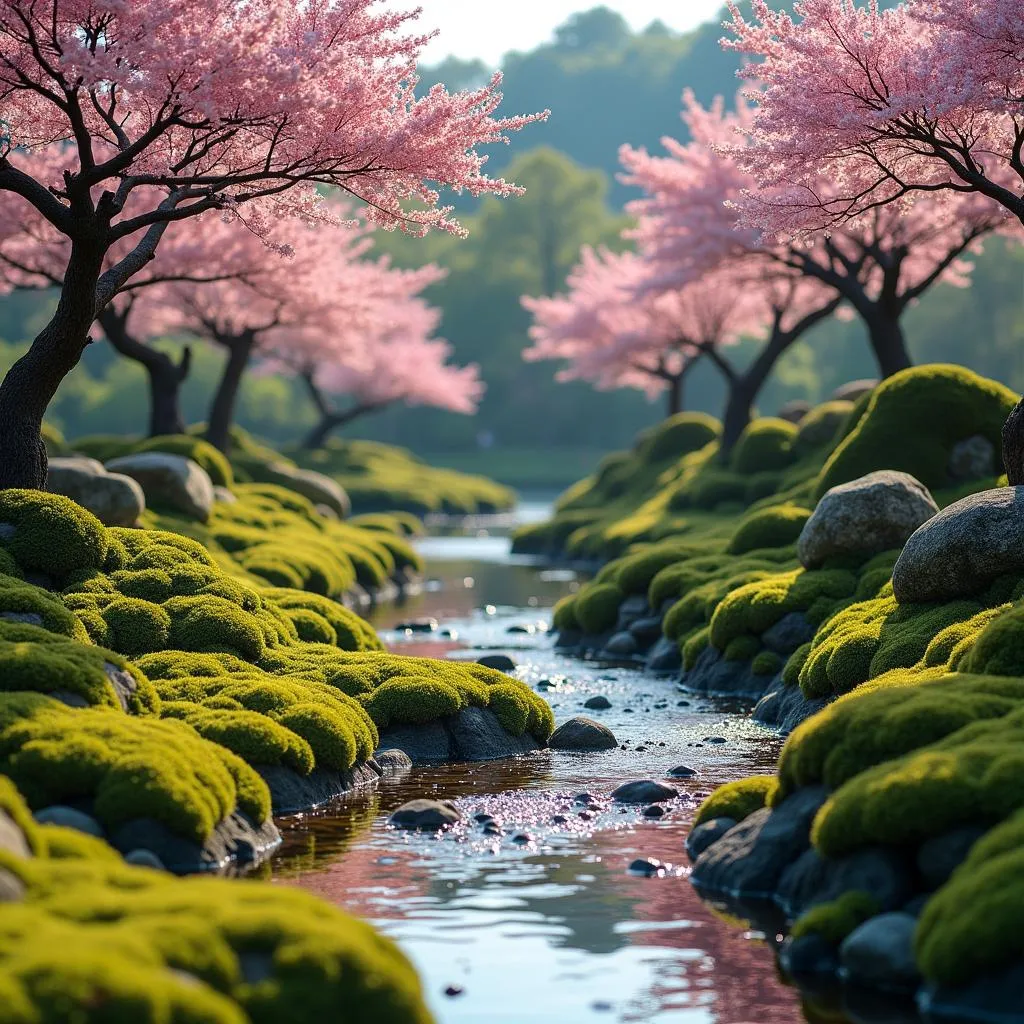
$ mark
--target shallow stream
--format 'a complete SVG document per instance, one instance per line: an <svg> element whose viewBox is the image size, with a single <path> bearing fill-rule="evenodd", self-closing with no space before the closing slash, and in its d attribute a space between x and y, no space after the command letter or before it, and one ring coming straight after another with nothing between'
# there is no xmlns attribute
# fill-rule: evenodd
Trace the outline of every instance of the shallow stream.
<svg viewBox="0 0 1024 1024"><path fill-rule="evenodd" d="M744 719L745 708L688 697L668 681L632 669L571 660L557 653L547 632L551 604L576 584L571 572L549 572L510 556L508 538L483 531L476 537L428 537L420 543L434 581L404 608L386 610L376 624L396 651L475 659L484 652L510 654L521 677L544 691L560 721L585 712L614 730L620 749L582 755L546 751L513 761L414 769L411 775L319 814L284 821L285 846L272 865L274 880L306 889L370 921L397 941L418 967L439 1024L582 1024L593 1021L669 1024L792 1024L802 1018L799 994L779 981L764 937L700 901L688 882L684 842L693 813L703 795L720 782L771 770L778 750L777 739ZM455 800L468 823L439 837L398 832L386 826L388 814L404 801L421 795ZM682 763L697 769L697 778L675 781L681 795L659 820L611 803L609 793L622 782L650 778L665 781L667 771ZM395 624L425 617L436 619L440 627L430 633L395 631ZM656 878L630 872L637 858L655 859L664 866ZM487 812L500 822L500 835L487 835L471 816ZM600 693L612 703L607 711L584 711L583 702ZM544 510L526 505L522 517L537 517Z"/></svg>

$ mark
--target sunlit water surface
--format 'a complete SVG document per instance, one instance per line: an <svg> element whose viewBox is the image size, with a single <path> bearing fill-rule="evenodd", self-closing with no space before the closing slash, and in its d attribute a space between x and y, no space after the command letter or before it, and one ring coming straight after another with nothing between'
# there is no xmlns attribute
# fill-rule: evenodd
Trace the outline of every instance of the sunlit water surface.
<svg viewBox="0 0 1024 1024"><path fill-rule="evenodd" d="M688 883L684 839L700 798L720 782L771 770L778 751L777 739L742 718L746 708L686 697L669 681L629 669L574 661L554 652L547 630L551 604L578 584L571 572L548 572L510 555L508 538L483 531L472 537L427 537L420 544L435 582L405 608L386 610L376 623L394 649L440 656L477 658L484 650L513 656L519 676L535 687L541 680L559 721L580 713L587 698L602 693L613 703L609 711L586 712L610 726L622 746L611 752L581 755L545 751L512 761L415 769L411 775L321 813L284 821L285 846L272 867L277 882L300 886L372 922L398 942L421 972L431 1007L442 1024L573 1024L594 1021L670 1024L789 1024L802 1018L798 994L779 981L763 936L701 902ZM679 763L698 769L697 779L674 782L681 794L661 820L644 819L641 809L615 806L607 795L625 780L665 777ZM418 795L455 800L468 823L442 836L400 833L385 824L390 811ZM628 871L635 858L655 858L667 866L662 877L646 878ZM429 634L393 630L397 624L423 618L437 618L441 629ZM499 820L503 834L488 837L471 817L481 811ZM544 508L525 507L524 518L542 516ZM584 791L593 797L588 805L575 800Z"/></svg>

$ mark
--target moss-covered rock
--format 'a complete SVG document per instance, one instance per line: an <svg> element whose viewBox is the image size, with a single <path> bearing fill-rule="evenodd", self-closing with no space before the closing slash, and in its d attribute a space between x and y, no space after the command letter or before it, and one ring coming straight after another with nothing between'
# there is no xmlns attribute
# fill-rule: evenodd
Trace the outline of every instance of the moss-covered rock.
<svg viewBox="0 0 1024 1024"><path fill-rule="evenodd" d="M226 456L210 443L199 437L188 435L159 435L147 439L134 445L129 451L144 452L156 451L183 456L190 459L206 471L214 485L230 488L234 481L231 465Z"/></svg>
<svg viewBox="0 0 1024 1024"><path fill-rule="evenodd" d="M736 555L744 554L759 549L784 548L794 544L811 515L808 509L788 502L750 513L741 520L729 544L728 553Z"/></svg>
<svg viewBox="0 0 1024 1024"><path fill-rule="evenodd" d="M643 437L638 447L643 458L653 462L675 459L701 449L718 438L721 430L720 424L714 418L702 413L684 412L668 418Z"/></svg>
<svg viewBox="0 0 1024 1024"><path fill-rule="evenodd" d="M618 609L625 596L622 590L614 583L594 583L581 589L573 605L576 619L583 630L589 634L598 634L606 632L614 627L617 619Z"/></svg>
<svg viewBox="0 0 1024 1024"><path fill-rule="evenodd" d="M817 935L831 946L838 947L857 927L882 911L877 901L871 894L858 890L850 890L834 900L820 904L810 909L795 922L790 932L794 939Z"/></svg>
<svg viewBox="0 0 1024 1024"><path fill-rule="evenodd" d="M96 517L66 497L32 490L7 489L0 492L0 543L23 570L35 573L44 573L58 580L63 580L78 572L99 570L103 565L108 549L106 530Z"/></svg>
<svg viewBox="0 0 1024 1024"><path fill-rule="evenodd" d="M778 784L774 776L755 776L722 785L700 805L694 820L695 826L707 821L718 818L729 818L738 822L743 820L770 803Z"/></svg>
<svg viewBox="0 0 1024 1024"><path fill-rule="evenodd" d="M752 473L783 469L794 460L793 446L799 429L790 422L778 418L766 417L754 420L744 429L731 454L730 463L733 470L738 473Z"/></svg>

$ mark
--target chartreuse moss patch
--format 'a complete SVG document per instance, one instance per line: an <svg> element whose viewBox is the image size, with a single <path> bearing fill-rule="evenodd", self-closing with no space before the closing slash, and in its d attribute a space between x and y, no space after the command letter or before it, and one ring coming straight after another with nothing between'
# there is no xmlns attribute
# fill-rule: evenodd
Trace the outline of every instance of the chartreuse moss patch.
<svg viewBox="0 0 1024 1024"><path fill-rule="evenodd" d="M790 933L794 939L816 935L836 948L857 928L882 910L874 896L859 890L849 890L836 899L811 908L794 923Z"/></svg>
<svg viewBox="0 0 1024 1024"><path fill-rule="evenodd" d="M778 785L775 776L754 776L722 785L705 800L698 810L694 820L695 825L717 818L731 818L737 821L741 821L757 811L770 804Z"/></svg>
<svg viewBox="0 0 1024 1024"><path fill-rule="evenodd" d="M137 1024L262 1024L284 1020L312 1024L329 1019L347 1024L371 1020L387 1024L431 1024L415 971L396 946L371 928L301 890L255 882L206 878L177 879L162 872L130 867L97 839L52 826L36 826L10 780L0 776L0 806L26 830L33 845L31 858L0 850L0 867L20 879L26 889L23 901L6 904L0 919L0 1018L11 1022L122 1021Z"/></svg>

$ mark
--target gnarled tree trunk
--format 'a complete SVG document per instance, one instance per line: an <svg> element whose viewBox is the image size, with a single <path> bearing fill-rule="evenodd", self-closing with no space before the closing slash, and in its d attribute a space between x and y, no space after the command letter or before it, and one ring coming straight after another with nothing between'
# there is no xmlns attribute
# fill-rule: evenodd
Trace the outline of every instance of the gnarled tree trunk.
<svg viewBox="0 0 1024 1024"><path fill-rule="evenodd" d="M241 335L217 338L218 343L228 349L228 358L223 371L220 382L212 403L205 438L226 455L230 448L230 428L233 422L239 389L255 345L255 338L251 331Z"/></svg>
<svg viewBox="0 0 1024 1024"><path fill-rule="evenodd" d="M1012 410L1004 424L1002 431L1002 456L1010 487L1024 485L1024 398Z"/></svg>
<svg viewBox="0 0 1024 1024"><path fill-rule="evenodd" d="M881 378L885 379L913 365L906 344L906 339L899 318L886 316L882 314L866 320L870 344L876 360Z"/></svg>
<svg viewBox="0 0 1024 1024"><path fill-rule="evenodd" d="M331 433L335 430L366 414L385 408L390 403L385 401L360 403L344 410L334 409L327 397L317 385L313 373L305 372L300 375L315 406L320 418L318 423L307 435L302 443L302 449L309 451L322 447Z"/></svg>

